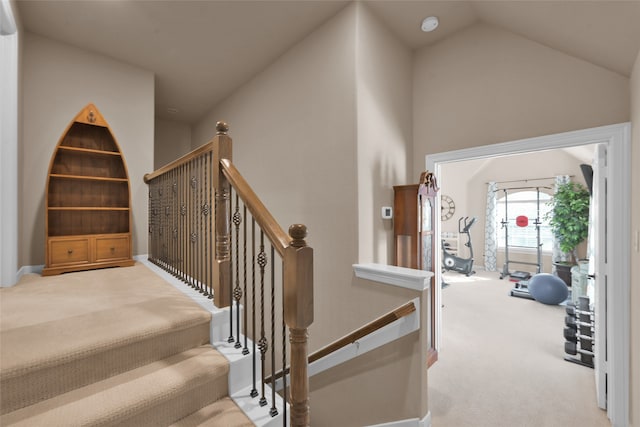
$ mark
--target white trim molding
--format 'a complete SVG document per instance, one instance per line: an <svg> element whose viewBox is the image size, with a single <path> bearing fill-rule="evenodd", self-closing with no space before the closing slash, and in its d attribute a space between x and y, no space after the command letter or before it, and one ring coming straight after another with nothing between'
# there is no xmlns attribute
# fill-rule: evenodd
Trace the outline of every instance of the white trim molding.
<svg viewBox="0 0 640 427"><path fill-rule="evenodd" d="M402 287L419 291L423 291L429 288L431 280L434 274L433 272L381 264L369 263L364 264L353 264L353 266L356 277L387 284L395 286Z"/></svg>
<svg viewBox="0 0 640 427"><path fill-rule="evenodd" d="M386 423L367 426L368 427L431 427L431 414L432 413L428 412L422 419L416 418L408 419Z"/></svg>
<svg viewBox="0 0 640 427"><path fill-rule="evenodd" d="M19 279L18 273L20 248L19 223L19 127L20 109L19 88L20 84L19 67L20 54L19 37L16 28L11 5L9 0L0 0L0 135L0 198L2 205L0 212L0 286L5 287L13 286Z"/></svg>
<svg viewBox="0 0 640 427"><path fill-rule="evenodd" d="M610 268L607 273L607 282L616 286L608 286L607 295L607 342L608 364L608 393L607 412L613 426L627 426L629 421L630 327L630 259L631 238L630 234L631 166L630 156L631 152L630 123L617 124L496 144L446 152L426 156L426 169L434 172L437 178L441 178L440 165L445 163L562 148L592 144L606 144L607 148L608 175L607 222L607 250ZM441 308L441 290L439 286L436 292L437 319L436 348L440 349L442 315ZM441 265L441 253L436 251L435 265ZM435 235L440 235L441 222L436 220ZM441 272L436 270L436 283L441 283ZM436 197L436 212L439 208L439 199Z"/></svg>
<svg viewBox="0 0 640 427"><path fill-rule="evenodd" d="M309 377L320 373L340 364L344 363L377 348L383 346L411 333L420 329L420 298L416 298L410 301L414 303L416 310L409 314L363 337L336 351L309 364L308 369L308 373ZM281 378L276 381L276 391L283 389L283 380ZM290 383L289 375L287 375L287 382Z"/></svg>

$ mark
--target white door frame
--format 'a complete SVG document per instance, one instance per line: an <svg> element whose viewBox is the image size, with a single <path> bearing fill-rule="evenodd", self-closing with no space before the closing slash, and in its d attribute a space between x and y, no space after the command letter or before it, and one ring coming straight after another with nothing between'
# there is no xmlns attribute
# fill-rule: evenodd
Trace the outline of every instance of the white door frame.
<svg viewBox="0 0 640 427"><path fill-rule="evenodd" d="M613 426L627 426L629 421L630 306L630 228L631 194L630 189L631 171L630 156L631 152L630 123L612 125L538 137L435 154L426 156L426 169L435 173L437 180L441 177L440 164L459 161L563 148L582 145L603 143L607 145L608 179L607 234L606 251L610 262L609 283L616 286L609 286L607 300L609 308L607 314L608 341L607 345L608 361L608 395L607 412ZM441 287L437 286L436 303L438 324L436 334L436 348L440 349L442 316L441 307ZM441 225L438 215L435 229L436 237L440 235ZM436 250L435 266L441 265L441 252ZM436 283L442 282L440 269L436 268ZM436 198L436 212L439 208L439 198Z"/></svg>

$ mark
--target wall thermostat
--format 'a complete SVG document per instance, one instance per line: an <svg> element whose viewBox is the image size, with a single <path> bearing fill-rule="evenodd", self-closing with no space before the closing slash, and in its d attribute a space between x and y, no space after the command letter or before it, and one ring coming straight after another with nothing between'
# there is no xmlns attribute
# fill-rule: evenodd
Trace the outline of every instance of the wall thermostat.
<svg viewBox="0 0 640 427"><path fill-rule="evenodd" d="M393 208L391 207L382 207L381 213L382 219L392 219L393 215Z"/></svg>

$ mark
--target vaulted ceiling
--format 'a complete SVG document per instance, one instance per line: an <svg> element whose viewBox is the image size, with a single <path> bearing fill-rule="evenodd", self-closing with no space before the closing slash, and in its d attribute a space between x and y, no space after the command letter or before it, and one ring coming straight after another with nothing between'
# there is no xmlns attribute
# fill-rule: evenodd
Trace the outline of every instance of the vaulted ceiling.
<svg viewBox="0 0 640 427"><path fill-rule="evenodd" d="M192 123L292 46L348 5L352 1L314 0L299 1L199 0L93 0L89 1L63 0L17 0L19 20L27 31L98 53L152 71L156 77L156 115L161 118ZM480 1L362 0L376 16L411 49L421 49L480 21L503 28L555 49L629 77L640 46L640 1ZM428 15L438 16L440 27L430 34L420 31L421 20ZM171 114L168 109L178 110Z"/></svg>

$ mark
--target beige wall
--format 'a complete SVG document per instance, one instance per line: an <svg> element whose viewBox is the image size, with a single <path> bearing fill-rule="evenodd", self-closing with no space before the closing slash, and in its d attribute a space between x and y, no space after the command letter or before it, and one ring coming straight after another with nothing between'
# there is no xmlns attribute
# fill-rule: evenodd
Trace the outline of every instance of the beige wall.
<svg viewBox="0 0 640 427"><path fill-rule="evenodd" d="M637 246L631 250L631 299L630 303L631 321L631 350L630 361L631 365L630 420L630 426L640 426L640 300L640 252ZM632 208L631 215L632 245L638 245L640 229L640 51L635 62L631 78L631 101L632 143L631 152L632 171L631 190Z"/></svg>
<svg viewBox="0 0 640 427"><path fill-rule="evenodd" d="M296 221L306 224L309 231L307 242L315 250L315 324L323 326L312 331L311 348L316 349L358 325L356 320L342 324L344 299L350 301L351 264L357 261L356 113L355 72L355 7L351 6L315 31L205 116L193 129L193 143L198 146L208 141L215 133L215 121L223 119L228 122L233 143L233 161L284 229Z"/></svg>
<svg viewBox="0 0 640 427"><path fill-rule="evenodd" d="M410 155L412 151L411 128L411 97L412 55L408 48L399 42L371 13L367 7L360 5L357 25L356 79L357 89L357 144L359 252L359 262L394 263L393 221L381 219L381 206L393 206L393 186L418 182L418 176L409 176Z"/></svg>
<svg viewBox="0 0 640 427"><path fill-rule="evenodd" d="M359 261L359 192L366 183L358 181L360 164L365 170L361 179L369 180L363 210L391 198L390 189L396 179L404 179L406 171L405 144L410 137L409 107L410 55L390 34L376 26L371 15L357 4L352 4L295 46L209 113L193 127L193 146L202 145L214 135L215 121L223 119L228 121L234 142L234 162L283 227L295 222L305 223L309 229L308 243L315 249L315 320L310 332L310 349L315 350L402 304L413 297L403 290L353 279L352 264ZM332 370L312 382L312 425L365 425L380 422L369 401L353 402L348 412L341 409L347 396L351 397L362 389L357 384L366 377L391 386L395 393L387 394L385 421L422 416L426 413L426 391L420 389L421 376L406 366L425 366L419 361L426 346L416 345L409 337L405 344L387 352L402 361L411 361L411 365L399 363L377 369L375 374L352 369L343 376L342 370ZM367 231L370 241L378 248L388 237L377 214L369 212ZM361 156L359 129L374 138L374 142L363 144L374 153ZM392 55L399 62L376 70L384 53ZM402 151L388 159L380 159L385 146L389 149L397 148ZM364 36L374 38L383 52L373 53L373 42L362 40ZM388 124L380 123L380 114L385 114ZM356 76L362 75L366 81L359 85ZM390 81L403 75L407 82ZM386 259L386 252L377 257Z"/></svg>
<svg viewBox="0 0 640 427"><path fill-rule="evenodd" d="M495 27L477 24L434 45L416 52L414 70L414 133L413 176L425 167L425 155L459 149L623 122L629 121L629 82L628 78Z"/></svg>
<svg viewBox="0 0 640 427"><path fill-rule="evenodd" d="M461 216L478 217L478 222L471 228L471 235L474 252L474 265L484 266L484 254L486 211L485 213L487 184L490 180L495 182L550 177L558 175L571 175L573 181L587 186L579 166L584 162L564 150L552 150L525 154L450 163L441 166L441 193L451 196L456 204L456 211L452 219L442 222L442 231L458 231L458 220ZM529 186L553 187L554 179L542 181L499 183L499 189ZM537 255L512 249L509 257L511 261L537 262ZM542 262L542 272L550 273L552 268L550 253L543 253ZM535 272L535 266L511 264L510 271L517 270ZM500 271L505 263L504 252L499 250L497 265ZM586 243L579 247L579 257L586 257ZM554 190L541 188L542 192L552 194ZM468 257L467 249L463 248L462 257ZM504 216L503 212L498 212L498 220ZM461 237L461 247L467 238ZM584 147L588 151L596 148ZM502 197L503 193L499 192L498 197Z"/></svg>
<svg viewBox="0 0 640 427"><path fill-rule="evenodd" d="M192 150L191 143L191 126L184 123L155 118L155 129L154 134L155 138L154 145L154 169L157 169L186 154Z"/></svg>
<svg viewBox="0 0 640 427"><path fill-rule="evenodd" d="M144 174L153 170L154 94L154 78L153 73L29 33L24 33L23 82L23 120L20 174L22 180L20 205L21 221L19 236L20 246L20 266L44 264L44 233L46 180L50 158L62 134L70 122L85 105L91 102L95 104L107 121L125 157L131 184L133 248L134 255L147 253L147 208L148 192L142 178Z"/></svg>

